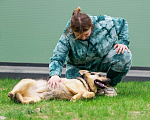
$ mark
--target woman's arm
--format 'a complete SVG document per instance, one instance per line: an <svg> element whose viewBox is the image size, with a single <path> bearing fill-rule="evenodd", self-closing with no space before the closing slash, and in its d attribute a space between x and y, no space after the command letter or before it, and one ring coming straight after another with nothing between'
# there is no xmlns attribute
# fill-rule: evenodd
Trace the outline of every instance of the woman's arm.
<svg viewBox="0 0 150 120"><path fill-rule="evenodd" d="M54 88L56 84L57 87L59 87L59 84L57 83L62 82L60 78L61 74L66 58L68 55L70 50L70 46L68 36L66 36L66 29L63 34L61 36L54 50L53 51L53 55L50 59L49 68L49 74L50 78L48 82L49 86ZM68 22L67 25L68 27ZM67 30L67 27L66 28Z"/></svg>

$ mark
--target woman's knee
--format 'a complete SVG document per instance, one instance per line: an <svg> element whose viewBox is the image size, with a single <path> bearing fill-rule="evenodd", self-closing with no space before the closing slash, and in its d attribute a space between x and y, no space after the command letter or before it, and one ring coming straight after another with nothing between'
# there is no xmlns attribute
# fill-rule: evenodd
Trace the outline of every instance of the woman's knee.
<svg viewBox="0 0 150 120"><path fill-rule="evenodd" d="M125 71L129 71L131 67L132 63L132 53L130 52L124 51L126 52L117 55L116 58L117 61L116 64L112 65L112 67L111 68L116 71L121 72Z"/></svg>
<svg viewBox="0 0 150 120"><path fill-rule="evenodd" d="M114 71L120 72L129 70L131 66L132 62L132 56L131 52L127 52L125 49L125 52L120 54L117 54L115 49L111 49L107 55L106 55L101 63L99 68L100 70L105 72L106 71L111 67Z"/></svg>
<svg viewBox="0 0 150 120"><path fill-rule="evenodd" d="M127 63L131 61L132 61L132 55L131 51L129 52L125 51L123 54L122 59L123 59L125 63Z"/></svg>

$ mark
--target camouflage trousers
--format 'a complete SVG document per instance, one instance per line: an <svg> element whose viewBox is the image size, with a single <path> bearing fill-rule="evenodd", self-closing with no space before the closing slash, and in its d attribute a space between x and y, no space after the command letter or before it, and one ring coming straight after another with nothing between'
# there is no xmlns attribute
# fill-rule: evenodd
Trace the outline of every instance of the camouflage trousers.
<svg viewBox="0 0 150 120"><path fill-rule="evenodd" d="M114 87L115 86L121 81L123 77L127 74L131 67L132 63L132 55L130 51L129 53L125 50L124 54L120 53L121 54L116 54L116 50L112 49L111 49L106 56L103 57L102 60L97 63L94 68L92 66L92 69L87 69L87 70L95 72L104 72L108 75L106 76L111 79L111 83L110 81L109 85ZM80 65L80 67L69 64L67 64L66 71L66 78L71 79L75 78L79 76L80 76L79 71L80 70L84 69L85 71L86 69L86 67L85 66L81 67Z"/></svg>

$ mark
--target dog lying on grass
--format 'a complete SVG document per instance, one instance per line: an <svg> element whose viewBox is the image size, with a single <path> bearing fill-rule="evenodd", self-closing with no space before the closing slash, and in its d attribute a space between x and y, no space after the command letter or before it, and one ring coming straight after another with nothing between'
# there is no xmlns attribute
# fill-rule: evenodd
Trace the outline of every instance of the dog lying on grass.
<svg viewBox="0 0 150 120"><path fill-rule="evenodd" d="M23 79L14 87L12 91L8 93L8 98L9 96L12 100L20 102L24 104L38 102L44 99L49 100L49 99L68 100L75 101L79 99L89 99L94 98L95 94L96 93L98 88L102 88L102 89L106 87L105 85L107 85L110 81L110 79L103 76L99 73L95 72L90 72L86 70L80 70L79 72L82 76L83 77L78 77L75 79L71 79L61 78L63 82L64 83L59 83L60 87L54 89L49 87L46 80L39 80L27 79Z"/></svg>

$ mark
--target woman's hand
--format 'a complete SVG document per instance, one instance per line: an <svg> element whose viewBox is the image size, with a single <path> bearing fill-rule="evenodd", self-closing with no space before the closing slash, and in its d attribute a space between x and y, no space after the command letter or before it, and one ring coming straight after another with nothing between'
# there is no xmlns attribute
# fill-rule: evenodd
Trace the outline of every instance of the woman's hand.
<svg viewBox="0 0 150 120"><path fill-rule="evenodd" d="M63 83L61 79L58 75L55 75L51 76L51 77L48 82L49 86L50 87L54 89L56 85L57 88L61 87L59 85L60 81L61 82Z"/></svg>
<svg viewBox="0 0 150 120"><path fill-rule="evenodd" d="M130 51L126 45L122 44L116 44L114 47L115 50L117 47L116 53L119 54L120 54L122 50L122 53L124 53L126 48L127 52L131 52Z"/></svg>

